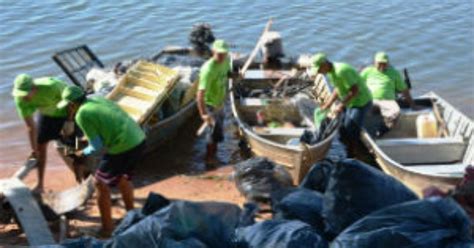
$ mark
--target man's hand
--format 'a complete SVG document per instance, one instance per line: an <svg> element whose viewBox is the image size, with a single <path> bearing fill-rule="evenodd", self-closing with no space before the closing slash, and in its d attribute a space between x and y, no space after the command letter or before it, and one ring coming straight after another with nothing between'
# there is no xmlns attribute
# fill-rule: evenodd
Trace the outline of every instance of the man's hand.
<svg viewBox="0 0 474 248"><path fill-rule="evenodd" d="M79 151L75 151L74 154L75 156L81 158L79 157L84 157L84 155L83 150L77 150Z"/></svg>
<svg viewBox="0 0 474 248"><path fill-rule="evenodd" d="M215 121L213 117L212 116L208 114L205 114L201 116L201 117L203 121L204 122L209 123L207 124L211 126L214 125Z"/></svg>
<svg viewBox="0 0 474 248"><path fill-rule="evenodd" d="M345 108L344 104L340 103L336 106L336 107L334 111L337 115L338 114L344 111L344 106Z"/></svg>

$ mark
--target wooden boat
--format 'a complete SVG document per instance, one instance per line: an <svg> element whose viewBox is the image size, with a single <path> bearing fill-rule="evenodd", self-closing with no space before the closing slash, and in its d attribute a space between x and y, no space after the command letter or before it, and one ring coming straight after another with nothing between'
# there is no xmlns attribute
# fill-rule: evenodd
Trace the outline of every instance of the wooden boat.
<svg viewBox="0 0 474 248"><path fill-rule="evenodd" d="M266 157L277 163L285 166L292 176L294 183L297 184L302 180L312 164L325 157L337 132L337 127L322 141L313 145L302 144L296 145L290 145L286 143L291 139L299 139L305 129L310 128L300 124L304 118L296 107L283 98L253 98L241 92L250 90L270 90L279 79L284 75L288 75L290 71L258 70L248 70L241 80L234 81L230 79L230 98L233 115L239 127L241 136L247 143L253 153L258 156ZM257 118L257 112L261 111L266 115L272 115L272 117L286 122L290 122L296 126L287 128L283 127L278 128L258 127ZM296 84L313 83L311 82L302 82L298 79L288 81L288 84Z"/></svg>
<svg viewBox="0 0 474 248"><path fill-rule="evenodd" d="M416 104L425 108L416 111L402 106L401 115L396 125L388 132L381 137L376 138L371 130L375 124L377 118L368 118L365 129L361 131L361 139L375 158L379 166L388 174L396 178L421 196L422 190L430 186L435 186L443 190L452 189L462 178L466 167L474 162L474 123L468 118L439 96L431 92L415 99ZM434 112L438 112L442 121L446 123L448 136L436 138L417 138L416 118L420 115ZM324 77L319 76L315 89L319 101L326 99L330 90Z"/></svg>
<svg viewBox="0 0 474 248"><path fill-rule="evenodd" d="M168 140L176 135L179 129L191 119L197 116L197 108L194 98L197 88L197 81L180 96L179 109L174 113L168 116L162 117L158 115L159 110L166 102L167 97L171 94L179 78L178 74L169 68L151 62L143 61L139 61L129 68L126 74L122 76L115 88L106 97L115 102L135 120L142 126L147 136L147 148L146 152L151 152ZM84 88L87 83L86 77L87 71L94 67L103 68L103 64L90 50L87 46L81 46L60 52L54 55L53 58L75 84L82 85ZM160 57L168 55L187 55L192 56L189 49L172 47L161 51L153 57L153 61L157 61ZM77 168L72 165L74 161L65 155L68 147L61 144L57 148L67 165L75 172ZM98 162L98 158L89 157L87 161L86 172L91 172Z"/></svg>
<svg viewBox="0 0 474 248"><path fill-rule="evenodd" d="M416 99L417 103L433 103L429 108L419 111L413 111L404 107L397 125L379 139L369 134L368 130L364 130L361 134L362 141L374 155L377 162L386 173L393 176L402 182L416 193L421 196L424 189L430 186L435 186L446 191L453 188L463 177L466 167L474 163L474 123L445 100L432 92ZM417 138L416 125L416 119L421 114L432 112L435 108L439 112L442 119L446 124L448 136L436 138ZM371 125L369 120L368 127Z"/></svg>

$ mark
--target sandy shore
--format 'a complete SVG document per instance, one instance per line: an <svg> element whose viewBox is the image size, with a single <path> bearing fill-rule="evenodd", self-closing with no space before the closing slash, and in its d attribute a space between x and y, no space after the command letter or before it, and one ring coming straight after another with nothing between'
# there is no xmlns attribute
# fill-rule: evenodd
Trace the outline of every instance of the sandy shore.
<svg viewBox="0 0 474 248"><path fill-rule="evenodd" d="M223 166L218 168L191 175L162 173L159 180L137 176L134 180L134 184L137 185L135 192L135 197L136 207L141 207L144 203L150 191L159 193L168 198L179 199L183 199L195 201L221 201L230 202L241 205L244 201L244 199L237 190L233 182L228 179L232 171L232 166ZM73 238L88 234L94 233L100 226L100 219L94 195L83 208L68 219L69 225L68 237ZM76 185L73 173L68 170L65 166L52 166L47 169L45 186L47 191L60 191ZM17 245L27 245L27 241L25 236L18 228L16 224L0 225L0 246ZM113 194L113 217L117 224L124 215L125 211L119 194ZM24 181L32 188L36 180L36 171L32 171ZM0 172L0 178L8 177L17 169L13 167ZM56 226L53 224L51 228L55 235L59 234Z"/></svg>

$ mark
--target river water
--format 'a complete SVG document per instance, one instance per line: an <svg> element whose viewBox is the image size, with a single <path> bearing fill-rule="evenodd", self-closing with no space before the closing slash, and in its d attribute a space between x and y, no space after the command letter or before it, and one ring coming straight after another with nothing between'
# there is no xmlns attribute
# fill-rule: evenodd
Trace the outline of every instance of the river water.
<svg viewBox="0 0 474 248"><path fill-rule="evenodd" d="M435 91L472 118L474 113L474 0L438 1L434 0L390 1L256 1L245 0L225 1L194 0L190 1L137 1L131 0L113 1L85 0L71 1L49 0L36 1L30 0L0 0L0 102L0 168L19 164L28 152L28 143L22 122L17 116L10 93L14 77L20 73L29 73L34 76L54 75L65 77L51 59L51 55L55 52L81 44L87 44L106 64L156 53L161 48L168 45L188 45L187 36L194 23L206 22L212 25L214 33L217 37L228 40L236 51L245 52L251 51L268 18L273 16L274 22L273 29L282 33L286 53L291 55L324 51L335 61L346 61L357 67L371 63L374 52L381 50L388 52L394 65L399 68L408 68L411 73L414 95Z"/></svg>

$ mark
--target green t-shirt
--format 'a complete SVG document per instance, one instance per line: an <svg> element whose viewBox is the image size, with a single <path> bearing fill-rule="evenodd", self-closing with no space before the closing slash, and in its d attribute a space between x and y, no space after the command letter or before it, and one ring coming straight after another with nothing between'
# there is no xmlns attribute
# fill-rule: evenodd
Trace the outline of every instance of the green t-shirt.
<svg viewBox="0 0 474 248"><path fill-rule="evenodd" d="M407 89L407 86L403 80L400 74L396 69L391 66L388 67L385 71L381 72L374 66L370 66L361 71L361 76L366 82L367 86L371 92L374 99L383 100L396 100L396 93Z"/></svg>
<svg viewBox="0 0 474 248"><path fill-rule="evenodd" d="M230 61L228 57L223 63L217 63L212 57L202 66L200 71L199 86L199 90L205 90L205 103L212 106L217 107L222 106L225 100L227 88L228 78L228 74L231 69L230 66Z"/></svg>
<svg viewBox="0 0 474 248"><path fill-rule="evenodd" d="M25 118L30 117L38 110L43 115L51 117L66 117L67 113L65 108L59 109L57 107L58 102L61 101L61 96L63 89L67 87L66 83L56 78L50 77L45 77L43 78L34 79L33 85L38 89L36 93L29 102L21 97L14 97L16 108L18 113L21 118Z"/></svg>
<svg viewBox="0 0 474 248"><path fill-rule="evenodd" d="M346 97L350 90L353 85L356 84L359 90L357 95L353 97L347 105L349 107L361 107L365 106L368 102L372 100L371 95L363 79L359 75L359 74L353 67L348 64L344 63L333 63L334 68L331 72L327 74L329 81L336 89L341 100Z"/></svg>
<svg viewBox="0 0 474 248"><path fill-rule="evenodd" d="M75 116L75 120L79 127L82 129L88 140L94 140L98 135L101 139L104 146L109 154L117 154L125 152L135 147L144 141L145 135L139 125L125 112L117 105L111 101L101 97L92 97L82 104Z"/></svg>

